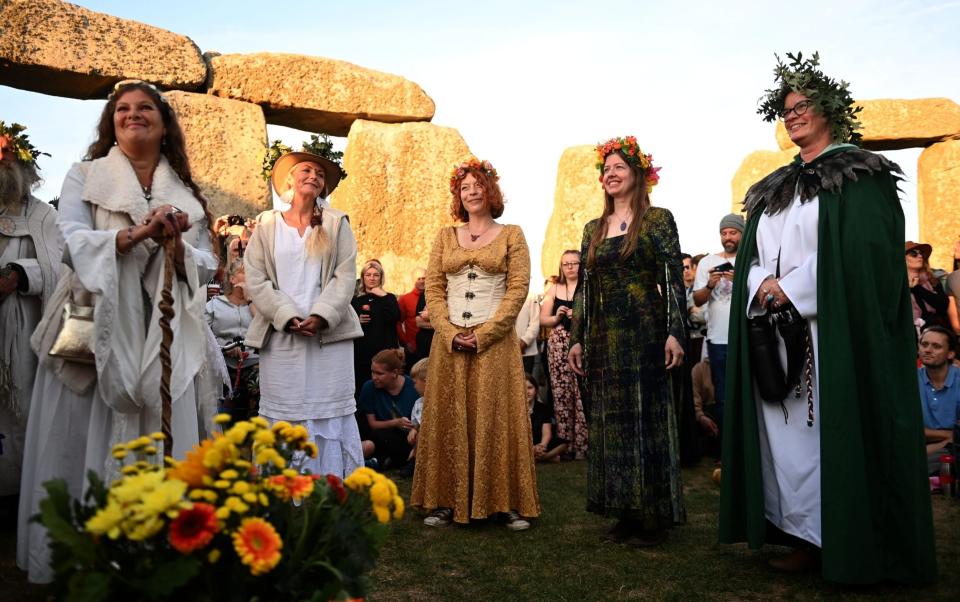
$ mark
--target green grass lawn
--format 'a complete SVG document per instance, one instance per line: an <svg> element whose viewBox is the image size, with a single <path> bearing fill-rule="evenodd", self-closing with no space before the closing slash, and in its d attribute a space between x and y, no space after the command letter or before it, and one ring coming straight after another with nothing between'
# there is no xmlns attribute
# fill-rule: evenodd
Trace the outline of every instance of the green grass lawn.
<svg viewBox="0 0 960 602"><path fill-rule="evenodd" d="M436 529L422 526L420 514L410 511L394 525L372 577L370 601L475 600L534 601L657 600L723 599L727 600L818 599L872 600L960 600L960 500L933 496L940 578L938 585L920 588L889 585L866 588L844 588L824 582L818 574L784 575L766 567L766 559L783 549L769 548L758 554L741 546L723 546L716 544L716 520L720 489L709 479L714 463L705 460L701 465L684 471L688 524L671 531L669 541L659 548L640 550L601 541L599 537L613 522L585 513L585 462L539 465L537 475L543 514L530 531L514 533L495 523L482 523ZM15 512L6 512L0 532L0 600L45 600L44 588L26 585L23 574L14 567ZM408 500L410 479L397 479L402 495Z"/></svg>
<svg viewBox="0 0 960 602"><path fill-rule="evenodd" d="M960 590L960 501L937 495L933 499L941 580L936 586L919 588L889 585L866 588L840 587L824 582L818 574L785 575L768 568L765 560L784 549L772 548L757 553L740 546L723 546L715 543L719 488L709 479L714 463L705 460L701 465L684 471L688 524L671 531L669 541L659 548L641 550L601 541L600 536L613 522L584 512L586 465L582 462L538 466L538 482L543 515L530 531L514 533L493 522L435 529L422 526L422 516L411 511L394 526L374 573L370 600L546 600L555 601L655 599L678 600L705 599L761 600L780 599L867 599L958 600ZM397 480L404 498L408 498L410 479Z"/></svg>

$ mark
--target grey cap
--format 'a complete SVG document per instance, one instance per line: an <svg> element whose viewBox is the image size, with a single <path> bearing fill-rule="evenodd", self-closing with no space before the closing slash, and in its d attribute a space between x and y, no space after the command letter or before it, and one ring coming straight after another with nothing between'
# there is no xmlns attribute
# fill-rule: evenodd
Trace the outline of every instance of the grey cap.
<svg viewBox="0 0 960 602"><path fill-rule="evenodd" d="M737 230L743 232L745 225L744 218L740 215L731 213L722 218L719 225L719 230L722 230L726 228L732 228Z"/></svg>

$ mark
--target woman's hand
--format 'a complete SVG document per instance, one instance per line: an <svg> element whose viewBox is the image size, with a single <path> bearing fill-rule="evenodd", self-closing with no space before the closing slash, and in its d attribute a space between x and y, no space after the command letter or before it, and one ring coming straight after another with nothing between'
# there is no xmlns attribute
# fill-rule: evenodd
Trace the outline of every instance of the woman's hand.
<svg viewBox="0 0 960 602"><path fill-rule="evenodd" d="M763 281L755 297L755 299L760 308L764 310L774 310L790 303L790 300L780 286L778 281L775 278L771 277Z"/></svg>
<svg viewBox="0 0 960 602"><path fill-rule="evenodd" d="M461 352L465 352L476 351L477 347L477 339L475 334L471 333L459 333L454 337L452 346L454 351Z"/></svg>
<svg viewBox="0 0 960 602"><path fill-rule="evenodd" d="M177 238L184 232L190 229L189 216L177 208L169 204L165 204L152 210L144 221L144 225L147 226L149 237L159 243L165 238Z"/></svg>
<svg viewBox="0 0 960 602"><path fill-rule="evenodd" d="M387 294L382 287L378 286L366 291L368 292L375 295L379 297L383 297Z"/></svg>
<svg viewBox="0 0 960 602"><path fill-rule="evenodd" d="M358 314L359 321L361 325L367 324L371 322L371 315L365 312L363 313Z"/></svg>
<svg viewBox="0 0 960 602"><path fill-rule="evenodd" d="M585 378L585 373L582 366L583 356L582 345L578 343L570 347L568 355L568 362L572 370L578 375Z"/></svg>
<svg viewBox="0 0 960 602"><path fill-rule="evenodd" d="M682 347L678 341L673 335L669 335L665 344L665 366L667 370L681 366L683 363L683 359L685 354Z"/></svg>

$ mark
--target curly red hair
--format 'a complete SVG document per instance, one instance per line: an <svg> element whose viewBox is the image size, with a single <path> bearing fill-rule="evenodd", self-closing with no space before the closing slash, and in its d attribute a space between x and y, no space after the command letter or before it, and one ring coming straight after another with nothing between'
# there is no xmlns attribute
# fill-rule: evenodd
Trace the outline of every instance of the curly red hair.
<svg viewBox="0 0 960 602"><path fill-rule="evenodd" d="M471 168L464 170L463 176L456 179L452 187L452 198L450 208L451 217L465 223L469 221L469 215L462 205L459 192L460 184L467 174L472 174L484 191L484 198L490 208L491 216L495 219L501 216L504 210L504 202L503 195L496 180L479 170Z"/></svg>

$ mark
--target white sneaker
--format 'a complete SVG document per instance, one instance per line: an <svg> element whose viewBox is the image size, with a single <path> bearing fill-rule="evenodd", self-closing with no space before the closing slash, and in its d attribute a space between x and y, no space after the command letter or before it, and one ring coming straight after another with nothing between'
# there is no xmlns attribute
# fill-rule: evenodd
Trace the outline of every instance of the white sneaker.
<svg viewBox="0 0 960 602"><path fill-rule="evenodd" d="M503 513L506 528L512 531L522 531L530 528L531 524L530 522L524 519L515 511L513 510Z"/></svg>
<svg viewBox="0 0 960 602"><path fill-rule="evenodd" d="M448 525L451 521L452 517L452 509L448 508L437 508L430 513L423 521L424 525L432 527L440 527Z"/></svg>

